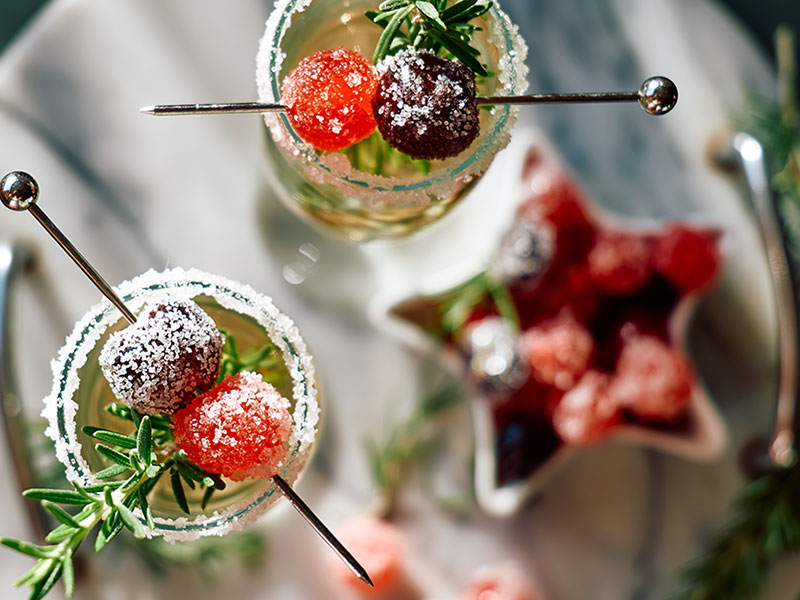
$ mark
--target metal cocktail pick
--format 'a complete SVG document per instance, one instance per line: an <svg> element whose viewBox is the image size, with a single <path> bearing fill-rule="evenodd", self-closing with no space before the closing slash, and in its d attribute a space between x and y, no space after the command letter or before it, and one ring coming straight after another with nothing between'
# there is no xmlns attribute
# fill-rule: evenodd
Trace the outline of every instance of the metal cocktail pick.
<svg viewBox="0 0 800 600"><path fill-rule="evenodd" d="M636 101L650 115L663 115L672 110L677 103L678 93L676 85L667 77L657 76L646 79L637 91L617 92L542 94L515 96L476 97L476 102L480 105L513 104L518 105L572 103L627 102ZM251 102L229 103L156 105L142 107L139 112L157 116L277 112L285 110L285 105Z"/></svg>
<svg viewBox="0 0 800 600"><path fill-rule="evenodd" d="M110 286L45 214L41 208L36 204L39 194L38 184L32 176L22 171L15 171L5 175L0 182L0 200L8 208L15 211L29 211L95 285L122 314L129 323L133 324L137 319ZM359 579L372 586L373 584L365 570L352 555L305 503L282 477L275 475L272 479L276 487L291 504L348 566Z"/></svg>

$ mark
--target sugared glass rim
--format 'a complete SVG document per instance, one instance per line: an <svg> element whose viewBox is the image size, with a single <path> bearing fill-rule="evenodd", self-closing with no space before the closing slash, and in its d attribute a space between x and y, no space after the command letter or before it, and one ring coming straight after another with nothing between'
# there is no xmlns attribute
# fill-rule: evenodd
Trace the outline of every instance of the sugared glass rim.
<svg viewBox="0 0 800 600"><path fill-rule="evenodd" d="M252 318L262 326L271 340L280 350L293 384L294 412L286 459L279 474L291 485L307 461L316 434L320 411L318 402L313 362L305 343L292 320L277 309L270 298L259 293L249 286L195 269L176 268L160 272L151 270L114 288L133 313L139 311L145 304L166 298L187 300L202 295L210 296L222 307ZM77 438L76 416L79 404L73 399L80 385L79 369L85 365L89 354L109 327L120 321L120 313L108 300L94 306L79 320L52 364L54 378L51 393L44 401L43 415L49 422L45 434L54 441L58 460L65 466L68 479L84 486L99 483L81 453L82 447ZM280 496L271 481L266 481L248 496L213 514L171 519L156 517L154 531L147 528L142 515L138 515L145 525L148 537L162 536L169 541L185 541L211 535L223 535L255 520Z"/></svg>
<svg viewBox="0 0 800 600"><path fill-rule="evenodd" d="M340 153L325 153L320 155L294 132L285 113L265 113L264 118L274 140L304 162L309 175L319 182L334 185L349 196L366 199L372 204L429 204L430 196L449 197L458 185L482 174L488 167L495 155L509 143L511 129L516 121L518 106L503 104L494 106L486 115L490 120L487 132L480 135L477 142L462 154L463 158L450 167L440 170L434 169L431 174L417 181L409 182L398 178L367 174L352 168L346 156ZM280 84L279 77L285 55L280 49L285 34L291 25L292 17L318 0L278 0L267 20L265 32L260 42L256 63L256 80L260 101L268 103L280 102ZM527 68L525 61L528 49L517 28L494 0L489 11L488 26L489 40L501 52L495 69L501 86L496 95L522 95L527 88Z"/></svg>

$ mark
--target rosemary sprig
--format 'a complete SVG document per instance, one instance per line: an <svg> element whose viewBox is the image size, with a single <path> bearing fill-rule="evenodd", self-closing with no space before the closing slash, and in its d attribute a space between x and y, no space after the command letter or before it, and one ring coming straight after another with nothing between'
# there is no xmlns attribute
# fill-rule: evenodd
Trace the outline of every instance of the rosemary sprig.
<svg viewBox="0 0 800 600"><path fill-rule="evenodd" d="M184 487L205 489L201 505L204 510L215 490L225 489L225 483L218 474L211 473L189 460L185 452L175 448L170 419L162 415L143 415L123 404L113 403L105 407L108 413L135 426L132 434L91 426L83 426L83 433L98 441L94 449L111 464L94 475L102 483L83 487L72 481L73 490L42 488L26 490L23 496L39 501L59 524L46 536L44 546L10 538L0 538L0 544L37 559L37 564L14 584L31 586L30 600L42 599L59 579L63 578L67 597L71 596L74 589L73 556L89 533L98 529L93 549L97 552L126 528L137 540L146 536L146 527L154 530L155 524L147 497L163 476L168 473L176 503L185 513L191 514ZM233 335L223 330L226 340L221 360L220 379L244 370L261 371L265 380L279 380L288 376L276 348L269 343L240 357ZM72 507L73 513L63 509L63 505Z"/></svg>
<svg viewBox="0 0 800 600"><path fill-rule="evenodd" d="M341 150L347 157L352 167L357 170L375 175L389 175L397 172L407 167L411 167L423 175L427 175L431 169L430 161L422 159L414 159L390 146L379 132L374 132L365 140Z"/></svg>
<svg viewBox="0 0 800 600"><path fill-rule="evenodd" d="M380 513L384 516L391 512L397 492L412 470L428 457L442 440L442 431L437 426L437 420L441 418L452 408L463 400L463 392L456 382L450 378L436 386L430 386L407 419L395 425L380 443L372 439L366 444L371 476L380 500Z"/></svg>
<svg viewBox="0 0 800 600"><path fill-rule="evenodd" d="M512 298L506 285L492 277L485 272L481 272L460 286L454 295L448 297L440 307L441 321L444 334L451 335L459 330L466 322L473 310L482 305L492 306L498 313L502 317L518 330L520 326L520 320Z"/></svg>
<svg viewBox="0 0 800 600"><path fill-rule="evenodd" d="M481 29L470 22L489 11L492 4L492 0L460 0L448 7L448 0L386 0L379 5L378 11L368 11L365 16L384 29L376 45L372 60L376 64L381 60L405 48L424 49L437 53L447 53L467 66L480 76L488 75L487 69L479 60L480 52L471 43L474 33Z"/></svg>

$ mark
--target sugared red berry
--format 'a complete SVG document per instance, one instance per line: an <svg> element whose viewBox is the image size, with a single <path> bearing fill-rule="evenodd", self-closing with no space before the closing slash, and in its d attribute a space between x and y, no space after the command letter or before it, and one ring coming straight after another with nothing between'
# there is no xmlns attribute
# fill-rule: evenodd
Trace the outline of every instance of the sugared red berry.
<svg viewBox="0 0 800 600"><path fill-rule="evenodd" d="M373 101L374 114L380 133L391 146L414 158L425 159L442 159L459 154L473 143L479 132L479 120L475 94L474 72L460 62L439 57L428 51L419 52L408 48L387 59Z"/></svg>
<svg viewBox="0 0 800 600"><path fill-rule="evenodd" d="M525 331L521 342L523 354L533 374L539 381L563 390L571 388L587 369L594 347L592 336L588 329L576 320L569 311L562 311L558 317L546 321Z"/></svg>
<svg viewBox="0 0 800 600"><path fill-rule="evenodd" d="M99 364L116 397L135 410L147 414L170 414L197 394L208 390L216 381L224 339L213 320L193 301L171 300L146 307L140 314L134 324L121 331L112 334L100 353Z"/></svg>
<svg viewBox="0 0 800 600"><path fill-rule="evenodd" d="M594 244L587 257L588 271L594 286L600 291L614 295L624 295L633 293L644 286L651 275L650 264L651 241L639 234L620 230L605 230L597 233Z"/></svg>
<svg viewBox="0 0 800 600"><path fill-rule="evenodd" d="M173 418L175 441L193 462L210 472L220 474L238 482L249 477L266 479L275 475L283 464L285 456L285 444L291 432L292 420L289 410L289 403L272 385L265 383L258 373L242 372L229 377L176 413Z"/></svg>
<svg viewBox="0 0 800 600"><path fill-rule="evenodd" d="M609 396L615 405L642 419L662 421L673 421L681 417L685 412L691 399L692 391L692 374L687 361L679 351L657 338L647 335L639 335L625 341L617 363L616 371L609 388Z"/></svg>
<svg viewBox="0 0 800 600"><path fill-rule="evenodd" d="M475 576L471 581L461 597L461 600L540 600L541 596L537 593L520 568L512 564L502 564L495 566L479 569Z"/></svg>
<svg viewBox="0 0 800 600"><path fill-rule="evenodd" d="M653 267L682 292L686 293L703 288L713 280L718 270L720 259L716 240L711 236L681 224L677 224L672 226L656 238L652 256Z"/></svg>
<svg viewBox="0 0 800 600"><path fill-rule="evenodd" d="M617 415L616 407L609 399L609 375L591 369L585 373L577 385L564 394L554 408L551 418L553 427L565 443L580 445L593 443L601 440L614 423Z"/></svg>
<svg viewBox="0 0 800 600"><path fill-rule="evenodd" d="M398 529L386 521L370 517L361 517L345 523L337 531L337 536L369 574L374 586L369 586L355 576L350 568L335 555L331 555L328 565L330 574L334 580L350 592L362 597L381 596L392 593L399 585L404 577L405 565L403 536Z"/></svg>
<svg viewBox="0 0 800 600"><path fill-rule="evenodd" d="M300 137L318 150L335 151L354 144L368 137L375 128L371 102L375 92L378 80L377 70L368 60L355 52L341 47L334 49L316 51L303 59L283 80L281 95L290 123Z"/></svg>

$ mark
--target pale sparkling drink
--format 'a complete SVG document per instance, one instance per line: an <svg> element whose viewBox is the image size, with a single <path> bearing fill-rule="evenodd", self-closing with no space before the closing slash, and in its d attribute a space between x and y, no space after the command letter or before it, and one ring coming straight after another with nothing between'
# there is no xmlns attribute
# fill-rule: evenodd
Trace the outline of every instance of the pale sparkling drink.
<svg viewBox="0 0 800 600"><path fill-rule="evenodd" d="M480 134L467 150L452 158L431 161L429 172L422 170L403 160L387 160L380 175L353 168L345 153L320 153L297 136L284 112L264 115L269 132L266 142L267 163L274 192L290 210L358 241L376 238L404 236L444 216L457 201L464 196L489 166L496 153L508 143L518 109L507 104L480 111ZM281 83L286 74L303 58L318 50L341 46L370 57L382 30L364 16L365 11L377 9L376 0L279 0L268 20L257 58L257 82L260 101L273 103L280 101ZM478 96L520 95L527 89L525 59L527 48L514 26L495 2L489 12L474 21L482 30L475 33L473 42L491 75L477 79ZM372 141L366 140L355 149L368 154L376 151Z"/></svg>
<svg viewBox="0 0 800 600"><path fill-rule="evenodd" d="M211 317L218 327L231 332L241 350L273 344L280 352L288 377L283 383L276 383L279 392L289 400L292 424L284 462L278 473L291 485L305 466L315 444L320 413L312 359L302 338L290 318L279 311L269 298L242 284L196 270L173 269L162 272L150 271L117 287L118 294L135 314L146 305L167 300L193 300ZM111 334L127 326L117 309L104 301L90 309L76 325L53 364L54 380L52 392L45 400L44 415L50 423L46 434L54 440L58 459L65 465L68 479L84 486L99 483L93 474L110 465L94 448L95 440L82 432L82 427L88 425L117 430L126 423L106 412L105 407L117 401L101 371L98 359L101 350ZM150 494L150 505L154 515L155 528L146 530L149 536L161 536L170 541L184 541L240 529L266 511L281 495L273 486L270 479L250 479L240 482L227 482L225 489L214 493L205 510L201 510L202 490L186 490L192 516L186 516L177 505L165 477Z"/></svg>

